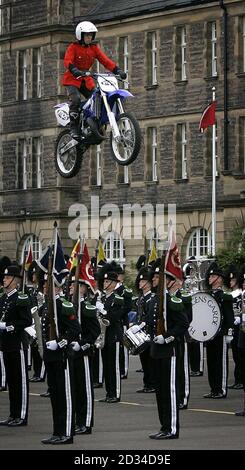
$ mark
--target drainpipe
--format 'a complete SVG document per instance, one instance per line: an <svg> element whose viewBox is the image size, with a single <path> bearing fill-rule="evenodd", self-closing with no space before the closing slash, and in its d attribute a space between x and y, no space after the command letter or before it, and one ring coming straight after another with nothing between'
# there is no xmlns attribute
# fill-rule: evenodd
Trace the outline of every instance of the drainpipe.
<svg viewBox="0 0 245 470"><path fill-rule="evenodd" d="M228 68L227 64L228 54L228 35L227 31L228 15L226 6L224 4L224 0L219 0L220 7L223 11L223 46L224 66L223 70L224 80L224 137L224 172L229 170L228 147L228 123L229 125L228 116Z"/></svg>

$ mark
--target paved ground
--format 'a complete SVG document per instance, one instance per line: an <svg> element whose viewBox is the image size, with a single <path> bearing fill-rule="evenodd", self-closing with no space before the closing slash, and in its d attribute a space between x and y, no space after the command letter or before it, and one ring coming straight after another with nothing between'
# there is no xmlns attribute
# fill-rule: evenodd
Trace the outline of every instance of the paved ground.
<svg viewBox="0 0 245 470"><path fill-rule="evenodd" d="M180 439L165 442L152 440L147 436L152 432L159 430L159 425L154 394L136 394L136 390L142 386L142 374L135 372L140 366L138 357L130 356L130 371L128 379L122 381L122 402L114 404L99 403L98 399L105 396L103 389L96 389L95 424L92 435L76 436L73 445L62 446L62 450L68 449L77 450L153 450L157 451L165 449L171 450L192 450L196 449L205 450L231 450L245 450L245 418L236 417L233 412L241 409L243 404L243 390L231 390L227 399L215 400L203 399L202 394L209 391L206 370L204 377L197 377L191 378L191 397L188 410L180 411ZM52 430L51 411L50 403L48 398L41 398L38 394L46 390L46 385L30 383L30 402L29 423L27 427L17 428L0 427L0 449L10 450L14 449L29 450L34 449L57 450L57 446L45 446L40 443L41 439L50 435ZM6 418L9 413L7 392L0 392L0 418ZM231 373L230 382L234 381Z"/></svg>

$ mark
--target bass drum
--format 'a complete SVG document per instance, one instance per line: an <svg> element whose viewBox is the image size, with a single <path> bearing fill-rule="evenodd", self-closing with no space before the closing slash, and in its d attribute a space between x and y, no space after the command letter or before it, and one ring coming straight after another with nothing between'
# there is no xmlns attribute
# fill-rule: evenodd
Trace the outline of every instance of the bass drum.
<svg viewBox="0 0 245 470"><path fill-rule="evenodd" d="M215 299L209 294L205 292L197 292L192 295L193 319L188 330L190 337L194 340L200 342L204 342L212 340L216 336L220 329L221 325L221 315L219 306Z"/></svg>

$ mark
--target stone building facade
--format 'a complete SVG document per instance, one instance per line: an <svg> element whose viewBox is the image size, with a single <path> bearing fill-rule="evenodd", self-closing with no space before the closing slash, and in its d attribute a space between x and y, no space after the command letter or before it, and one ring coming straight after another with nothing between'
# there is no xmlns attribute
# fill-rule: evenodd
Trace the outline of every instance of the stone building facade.
<svg viewBox="0 0 245 470"><path fill-rule="evenodd" d="M216 188L217 248L222 247L236 226L245 226L244 184L245 178L245 11L244 2L238 0L224 1L144 1L90 2L89 9L84 2L48 0L30 2L21 0L10 3L1 0L0 68L1 72L1 126L0 251L8 255L20 257L27 238L31 235L37 250L46 245L52 235L53 220L57 219L65 250L68 254L74 242L70 237L72 229L79 228L79 205L83 204L87 209L92 226L91 203L98 201L100 213L99 223L108 257L115 257L129 264L150 247L153 239L159 242L158 224L148 223L142 214L143 235L138 240L123 238L124 229L134 223L139 228L141 224L141 214L134 221L131 213L123 218L123 210L126 204L156 208L160 204L165 205L165 215L169 204L176 204L177 239L183 260L191 255L204 256L211 252L212 158L212 132L210 127L202 136L198 129L201 112L212 98L212 88L215 87L217 104L215 145L217 169ZM127 108L135 113L142 131L142 147L139 157L128 169L119 168L111 157L107 140L100 149L94 148L85 154L82 169L77 177L65 181L55 172L53 152L55 139L59 131L52 108L56 104L65 100L65 91L59 83L63 70L63 57L66 46L73 38L73 24L84 19L94 21L99 30L97 37L104 51L128 71L129 88L135 97L127 103ZM107 225L103 213L110 209L108 202L119 208L120 217L113 226ZM90 231L88 243L92 253L97 243Z"/></svg>

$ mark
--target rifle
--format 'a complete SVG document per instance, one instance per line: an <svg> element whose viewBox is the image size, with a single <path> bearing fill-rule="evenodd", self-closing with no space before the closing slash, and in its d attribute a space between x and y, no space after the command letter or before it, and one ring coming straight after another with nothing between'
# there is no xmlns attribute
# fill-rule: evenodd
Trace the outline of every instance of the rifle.
<svg viewBox="0 0 245 470"><path fill-rule="evenodd" d="M47 304L48 308L49 328L49 340L52 340L57 339L57 332L55 320L54 300L53 289L53 277L52 273L53 265L53 251L54 245L49 249L48 268L47 290Z"/></svg>
<svg viewBox="0 0 245 470"><path fill-rule="evenodd" d="M84 236L82 240L80 236L80 251L78 256L77 257L77 263L75 273L74 290L73 288L72 302L74 306L76 313L77 311L77 316L79 316L79 306L80 302L79 287L80 267L82 260L82 256L84 241Z"/></svg>
<svg viewBox="0 0 245 470"><path fill-rule="evenodd" d="M165 287L165 276L164 272L165 264L166 251L164 249L163 251L161 260L161 264L159 274L158 294L159 302L159 306L157 324L157 335L162 335L166 333L165 320L164 316L165 300L165 294L166 296Z"/></svg>

